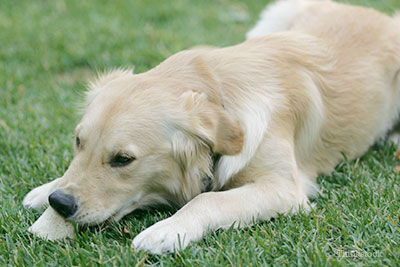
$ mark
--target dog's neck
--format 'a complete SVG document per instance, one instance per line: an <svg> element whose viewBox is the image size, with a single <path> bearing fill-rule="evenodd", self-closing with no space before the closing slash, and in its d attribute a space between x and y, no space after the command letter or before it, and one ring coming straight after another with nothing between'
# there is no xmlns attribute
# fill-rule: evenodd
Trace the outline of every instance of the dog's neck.
<svg viewBox="0 0 400 267"><path fill-rule="evenodd" d="M210 156L212 160L211 164L210 165L210 170L211 176L207 175L202 178L202 187L201 192L209 192L216 189L216 183L214 175L215 170L220 159L222 155L218 153L213 153L211 149L210 150Z"/></svg>

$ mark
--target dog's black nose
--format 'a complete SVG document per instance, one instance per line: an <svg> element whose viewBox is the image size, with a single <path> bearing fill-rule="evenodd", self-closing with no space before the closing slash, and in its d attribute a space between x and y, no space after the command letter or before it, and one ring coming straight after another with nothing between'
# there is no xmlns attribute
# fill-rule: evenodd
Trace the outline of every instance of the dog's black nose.
<svg viewBox="0 0 400 267"><path fill-rule="evenodd" d="M60 190L56 190L56 191L49 195L49 202L51 207L53 208L61 215L65 218L67 218L71 216L75 213L77 209L77 205L76 204L73 196L65 194Z"/></svg>

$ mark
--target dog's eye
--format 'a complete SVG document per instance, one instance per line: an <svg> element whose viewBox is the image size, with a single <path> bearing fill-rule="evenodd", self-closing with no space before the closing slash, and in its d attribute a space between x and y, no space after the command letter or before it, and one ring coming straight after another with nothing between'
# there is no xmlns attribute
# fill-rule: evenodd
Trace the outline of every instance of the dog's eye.
<svg viewBox="0 0 400 267"><path fill-rule="evenodd" d="M75 141L76 143L76 147L79 148L80 148L81 142L80 143L80 138L78 137L77 136Z"/></svg>
<svg viewBox="0 0 400 267"><path fill-rule="evenodd" d="M133 161L135 160L135 158L129 155L124 153L120 153L113 157L110 162L112 168L113 167L120 167L125 166L129 164Z"/></svg>

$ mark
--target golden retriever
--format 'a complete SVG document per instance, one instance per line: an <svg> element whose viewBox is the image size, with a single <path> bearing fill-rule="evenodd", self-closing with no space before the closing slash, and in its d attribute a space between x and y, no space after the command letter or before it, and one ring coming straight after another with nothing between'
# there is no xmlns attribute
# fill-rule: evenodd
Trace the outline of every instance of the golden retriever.
<svg viewBox="0 0 400 267"><path fill-rule="evenodd" d="M375 142L386 135L396 122L400 107L400 18L388 16L367 8L351 6L328 1L284 0L267 7L255 28L248 33L248 40L241 44L224 48L205 47L179 52L147 72L139 74L118 70L104 75L90 85L87 95L85 112L76 129L76 155L64 176L33 190L24 198L24 206L38 209L49 203L61 215L80 224L96 224L109 219L117 220L136 209L149 207L159 204L172 204L183 206L176 214L155 224L142 232L132 241L136 249L159 253L186 247L189 242L200 240L206 231L237 225L245 226L259 220L267 220L279 213L294 212L300 208L309 209L309 197L317 193L316 177L320 174L329 174L344 157L351 159L361 156Z"/></svg>

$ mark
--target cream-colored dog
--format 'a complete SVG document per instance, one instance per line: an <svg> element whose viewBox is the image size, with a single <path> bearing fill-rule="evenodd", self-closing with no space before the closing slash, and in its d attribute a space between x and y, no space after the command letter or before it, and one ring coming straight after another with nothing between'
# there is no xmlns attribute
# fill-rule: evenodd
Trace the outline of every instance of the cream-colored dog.
<svg viewBox="0 0 400 267"><path fill-rule="evenodd" d="M343 158L353 159L362 155L378 139L385 136L395 123L400 109L400 18L387 16L370 9L325 1L285 0L267 7L257 25L248 35L249 40L241 44L225 48L199 48L178 53L148 72L134 75L128 71L114 71L101 77L91 85L87 95L85 114L76 129L76 155L64 176L31 191L23 201L26 207L40 208L48 203L63 216L80 224L96 224L109 219L119 219L136 209L161 204L174 204L184 206L171 217L155 224L138 235L132 242L137 249L158 253L186 247L189 242L200 240L206 231L237 225L247 225L260 220L267 220L278 214L309 208L309 197L317 192L316 177L320 174L329 174Z"/></svg>

